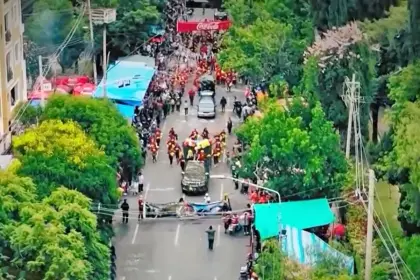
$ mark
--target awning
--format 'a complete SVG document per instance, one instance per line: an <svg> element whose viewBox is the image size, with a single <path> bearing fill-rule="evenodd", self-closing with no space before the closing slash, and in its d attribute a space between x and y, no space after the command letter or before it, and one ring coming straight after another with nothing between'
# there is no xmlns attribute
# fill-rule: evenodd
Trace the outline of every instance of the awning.
<svg viewBox="0 0 420 280"><path fill-rule="evenodd" d="M254 204L255 218L255 224L256 228L260 233L262 240L269 238L279 236L279 228L280 224L283 225L291 226L298 229L304 229L331 224L334 220L334 216L331 210L327 199L316 199L312 200L308 200L280 203L258 204Z"/></svg>
<svg viewBox="0 0 420 280"><path fill-rule="evenodd" d="M223 30L227 30L231 26L231 22L229 20L225 20L223 21L199 21L201 22L193 21L178 21L177 24L177 32L184 32L203 31L210 31Z"/></svg>

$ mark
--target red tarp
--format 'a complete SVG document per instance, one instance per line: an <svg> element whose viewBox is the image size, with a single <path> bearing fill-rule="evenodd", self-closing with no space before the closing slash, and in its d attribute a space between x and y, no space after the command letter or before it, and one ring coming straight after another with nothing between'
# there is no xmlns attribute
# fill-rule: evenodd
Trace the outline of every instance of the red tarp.
<svg viewBox="0 0 420 280"><path fill-rule="evenodd" d="M73 94L76 95L92 95L96 88L95 84L87 83L85 84L76 86L73 90Z"/></svg>
<svg viewBox="0 0 420 280"><path fill-rule="evenodd" d="M203 31L211 31L222 30L226 30L231 26L231 22L228 20L224 20L226 21L207 21L197 22L191 21L187 22L183 21L178 21L177 24L177 32L182 32Z"/></svg>

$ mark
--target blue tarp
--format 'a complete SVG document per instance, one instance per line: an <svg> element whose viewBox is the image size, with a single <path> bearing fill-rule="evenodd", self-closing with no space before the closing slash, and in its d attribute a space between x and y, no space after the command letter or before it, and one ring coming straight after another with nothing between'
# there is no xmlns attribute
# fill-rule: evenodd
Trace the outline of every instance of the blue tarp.
<svg viewBox="0 0 420 280"><path fill-rule="evenodd" d="M295 260L304 265L315 266L320 261L326 258L329 259L333 258L336 266L346 270L352 275L354 272L354 259L343 254L330 246L314 234L289 226L285 226L281 228L286 230L286 234L282 237L282 252L290 258Z"/></svg>
<svg viewBox="0 0 420 280"><path fill-rule="evenodd" d="M116 103L117 108L118 110L125 118L132 119L134 115L135 106L124 104Z"/></svg>
<svg viewBox="0 0 420 280"><path fill-rule="evenodd" d="M119 61L114 65L110 65L107 75L106 90L107 88L107 96L109 99L123 101L134 106L140 106L155 72L154 68L146 66L146 64L141 62ZM101 81L93 95L95 97L103 97L103 81Z"/></svg>
<svg viewBox="0 0 420 280"><path fill-rule="evenodd" d="M279 203L259 204L254 204L255 217L256 215L255 224L256 228L260 233L262 240L269 238L278 236L279 232L279 226L280 224L292 226L301 229L305 229L328 224L334 222L334 216L332 212L327 199L314 199L312 200L308 200L288 202Z"/></svg>

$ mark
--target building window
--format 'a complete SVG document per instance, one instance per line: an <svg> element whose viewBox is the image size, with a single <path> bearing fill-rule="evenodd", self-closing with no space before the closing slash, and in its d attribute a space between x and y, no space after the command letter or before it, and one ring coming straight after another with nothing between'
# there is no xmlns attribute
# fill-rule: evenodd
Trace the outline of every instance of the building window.
<svg viewBox="0 0 420 280"><path fill-rule="evenodd" d="M4 27L6 43L9 43L11 40L10 19L10 14L9 12L4 15Z"/></svg>
<svg viewBox="0 0 420 280"><path fill-rule="evenodd" d="M7 82L10 82L13 78L13 71L11 61L12 57L11 56L11 52L10 52L8 53L7 53L6 57L6 61L7 77Z"/></svg>
<svg viewBox="0 0 420 280"><path fill-rule="evenodd" d="M17 85L11 89L10 94L10 104L12 107L15 106L17 99L17 88L16 90Z"/></svg>
<svg viewBox="0 0 420 280"><path fill-rule="evenodd" d="M15 59L16 63L19 63L21 59L20 54L20 42L18 41L15 45L14 51Z"/></svg>

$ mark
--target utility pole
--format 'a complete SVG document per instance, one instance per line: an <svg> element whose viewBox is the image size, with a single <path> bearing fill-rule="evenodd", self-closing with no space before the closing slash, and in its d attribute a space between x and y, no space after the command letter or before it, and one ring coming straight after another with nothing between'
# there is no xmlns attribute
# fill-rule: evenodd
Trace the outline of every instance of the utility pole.
<svg viewBox="0 0 420 280"><path fill-rule="evenodd" d="M96 86L97 84L97 78L96 59L96 54L94 50L95 49L94 36L93 23L92 18L91 1L89 0L87 1L88 7L89 19L90 37L92 46L93 54L93 68L94 82Z"/></svg>
<svg viewBox="0 0 420 280"><path fill-rule="evenodd" d="M107 55L106 44L107 44L106 40L107 32L106 28L106 24L104 24L103 27L103 95L105 99L107 96L106 84L107 74Z"/></svg>
<svg viewBox="0 0 420 280"><path fill-rule="evenodd" d="M91 12L92 23L95 24L99 25L103 25L103 79L102 83L103 89L103 95L105 99L107 96L106 84L107 74L107 61L106 38L107 32L106 28L107 24L111 23L115 21L116 21L116 10L114 9L92 9Z"/></svg>
<svg viewBox="0 0 420 280"><path fill-rule="evenodd" d="M346 77L344 85L343 93L342 97L346 105L349 109L348 122L347 132L346 145L346 158L349 159L350 155L350 149L352 130L353 117L355 112L354 111L354 106L356 101L357 103L360 96L360 83L356 82L356 78L355 74L352 75L352 79L351 81Z"/></svg>
<svg viewBox="0 0 420 280"><path fill-rule="evenodd" d="M43 71L43 64L42 59L43 59L41 55L38 56L39 76L40 89L41 97L41 107L44 107L45 105L45 100L43 84L44 84Z"/></svg>
<svg viewBox="0 0 420 280"><path fill-rule="evenodd" d="M368 208L368 220L367 229L366 248L365 257L366 255L365 262L365 280L370 280L371 278L372 253L373 226L373 217L374 203L375 181L375 176L374 171L370 169L369 172L369 177Z"/></svg>

